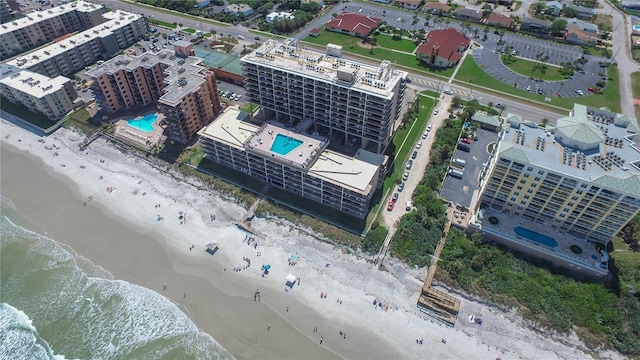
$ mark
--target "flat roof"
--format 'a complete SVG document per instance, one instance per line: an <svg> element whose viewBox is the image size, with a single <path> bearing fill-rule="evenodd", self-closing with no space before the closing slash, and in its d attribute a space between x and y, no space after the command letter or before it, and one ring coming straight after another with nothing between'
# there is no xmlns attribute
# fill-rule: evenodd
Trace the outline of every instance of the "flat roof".
<svg viewBox="0 0 640 360"><path fill-rule="evenodd" d="M527 164L531 164L589 182L598 182L628 194L640 195L640 186L628 187L640 178L640 147L636 119L631 117L577 104L571 116L560 119L558 129L543 129L530 122L512 123L512 129L507 126L499 145L499 155ZM580 143L590 143L594 147L582 151L567 145L571 140ZM599 166L603 157L609 159L609 166ZM572 154L569 161L565 161L565 151ZM540 142L544 142L544 146L539 146ZM562 141L557 136L563 136ZM584 161L577 160L584 157Z"/></svg>
<svg viewBox="0 0 640 360"><path fill-rule="evenodd" d="M42 21L57 17L65 13L74 11L83 12L90 12L98 9L102 9L102 5L95 4L83 1L77 1L61 5L40 11L35 11L28 13L25 17L9 22L5 23L0 26L0 35L3 35L19 29L24 28Z"/></svg>
<svg viewBox="0 0 640 360"><path fill-rule="evenodd" d="M360 91L389 99L393 97L395 87L400 80L407 77L407 72L396 69L390 61L383 61L378 67L367 64L306 49L294 40L278 41L269 38L257 49L244 57L240 61L274 68L282 71L300 75L324 82L354 88ZM353 82L340 80L339 72L343 79L345 75L353 78Z"/></svg>
<svg viewBox="0 0 640 360"><path fill-rule="evenodd" d="M288 163L312 176L362 194L368 194L371 190L372 179L378 174L379 165L383 162L383 156L360 149L353 158L327 149L328 140L318 136L313 136L297 133L276 122L267 123L260 127L244 121L248 114L241 112L237 107L230 107L210 124L199 131L198 135L260 156L264 158L269 158L281 163ZM302 142L285 156L270 150L279 134Z"/></svg>
<svg viewBox="0 0 640 360"><path fill-rule="evenodd" d="M37 98L42 98L55 92L63 88L64 84L70 81L67 77L60 76L53 78L9 65L5 64L0 64L0 83L7 85L7 86Z"/></svg>
<svg viewBox="0 0 640 360"><path fill-rule="evenodd" d="M108 18L113 18L106 22L50 45L17 57L6 63L23 68L28 68L36 64L66 52L75 47L80 46L95 39L108 36L112 34L114 30L128 25L142 18L142 14L135 14L121 10L117 10L112 12L104 14L103 16L110 14Z"/></svg>
<svg viewBox="0 0 640 360"><path fill-rule="evenodd" d="M149 52L138 55L119 55L86 72L86 74L92 77L98 77L105 73L111 75L120 70L131 71L139 67L150 67L160 63L167 65L163 72L167 75L164 80L168 85L162 90L164 93L158 101L170 105L175 105L183 97L198 87L205 82L204 76L200 73L207 68L200 65L203 59L196 57L189 57L185 58L177 57L174 52L168 49L164 49L157 53Z"/></svg>

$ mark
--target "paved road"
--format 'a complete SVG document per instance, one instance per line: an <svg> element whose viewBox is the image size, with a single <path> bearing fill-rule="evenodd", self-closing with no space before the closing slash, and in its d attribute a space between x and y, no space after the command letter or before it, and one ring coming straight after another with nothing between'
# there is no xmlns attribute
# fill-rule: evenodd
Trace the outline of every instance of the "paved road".
<svg viewBox="0 0 640 360"><path fill-rule="evenodd" d="M613 38L614 46L613 48L614 60L617 64L619 75L619 91L621 103L621 109L623 114L635 117L634 113L633 96L631 85L631 74L640 70L640 64L633 61L630 52L629 41L631 32L631 21L628 15L625 14L605 0L602 4L605 8L610 11L613 18L613 23L615 26L613 33Z"/></svg>

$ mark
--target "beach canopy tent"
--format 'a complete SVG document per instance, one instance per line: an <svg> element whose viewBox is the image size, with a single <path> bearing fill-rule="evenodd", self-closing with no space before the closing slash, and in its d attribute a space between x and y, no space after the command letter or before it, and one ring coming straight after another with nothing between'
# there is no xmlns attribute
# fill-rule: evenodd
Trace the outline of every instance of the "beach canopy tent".
<svg viewBox="0 0 640 360"><path fill-rule="evenodd" d="M207 252L212 255L216 254L215 253L218 249L218 243L214 241L208 244L207 243L206 252Z"/></svg>
<svg viewBox="0 0 640 360"><path fill-rule="evenodd" d="M297 277L291 274L289 274L286 278L286 284L289 288L293 288L293 285L294 287L296 280L297 282Z"/></svg>

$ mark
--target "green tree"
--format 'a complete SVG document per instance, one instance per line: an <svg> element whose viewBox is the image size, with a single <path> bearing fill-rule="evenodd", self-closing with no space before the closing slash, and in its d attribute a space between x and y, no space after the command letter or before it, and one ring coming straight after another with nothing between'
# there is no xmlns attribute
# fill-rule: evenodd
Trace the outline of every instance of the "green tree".
<svg viewBox="0 0 640 360"><path fill-rule="evenodd" d="M559 37L563 35L566 29L567 25L567 20L558 19L554 21L553 22L550 29L550 33L552 36Z"/></svg>

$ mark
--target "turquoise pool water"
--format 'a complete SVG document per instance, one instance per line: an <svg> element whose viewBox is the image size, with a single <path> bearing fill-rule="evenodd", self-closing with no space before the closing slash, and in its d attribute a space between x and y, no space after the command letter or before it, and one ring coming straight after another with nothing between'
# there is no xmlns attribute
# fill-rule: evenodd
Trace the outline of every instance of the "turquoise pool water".
<svg viewBox="0 0 640 360"><path fill-rule="evenodd" d="M127 123L130 126L141 131L146 132L150 132L154 130L153 124L157 120L158 116L157 114L149 114L140 119L129 120Z"/></svg>
<svg viewBox="0 0 640 360"><path fill-rule="evenodd" d="M519 226L514 228L514 232L519 236L538 243L549 247L554 248L558 247L558 242L553 238L525 228Z"/></svg>
<svg viewBox="0 0 640 360"><path fill-rule="evenodd" d="M640 31L640 25L633 25L633 30L636 31Z"/></svg>
<svg viewBox="0 0 640 360"><path fill-rule="evenodd" d="M277 134L271 147L270 150L277 153L281 155L286 155L292 151L303 143L303 141L293 138L281 134Z"/></svg>

